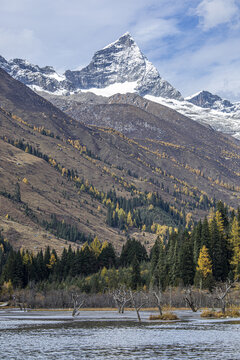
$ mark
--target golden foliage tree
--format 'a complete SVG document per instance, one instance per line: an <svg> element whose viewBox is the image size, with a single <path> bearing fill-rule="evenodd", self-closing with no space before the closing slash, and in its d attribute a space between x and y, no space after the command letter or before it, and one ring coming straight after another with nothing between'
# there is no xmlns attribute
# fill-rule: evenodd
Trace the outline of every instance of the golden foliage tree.
<svg viewBox="0 0 240 360"><path fill-rule="evenodd" d="M212 264L208 251L207 247L204 244L200 251L198 261L197 263L198 265L196 269L201 275L204 279L206 279L208 275L212 274Z"/></svg>
<svg viewBox="0 0 240 360"><path fill-rule="evenodd" d="M96 256L99 256L101 252L101 249L102 245L97 236L96 236L92 242L90 246L90 247L93 251Z"/></svg>
<svg viewBox="0 0 240 360"><path fill-rule="evenodd" d="M237 273L239 273L240 259L240 227L238 221L236 217L234 217L234 218L231 229L230 238L230 242L232 246L233 252L233 256L231 262L232 267L236 277Z"/></svg>

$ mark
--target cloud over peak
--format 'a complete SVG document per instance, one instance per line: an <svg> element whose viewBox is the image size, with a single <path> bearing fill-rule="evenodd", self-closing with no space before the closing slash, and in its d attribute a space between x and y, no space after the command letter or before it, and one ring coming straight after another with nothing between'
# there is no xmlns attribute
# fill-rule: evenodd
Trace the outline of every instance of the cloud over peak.
<svg viewBox="0 0 240 360"><path fill-rule="evenodd" d="M202 0L199 4L196 9L196 15L200 17L200 24L205 31L209 30L221 24L231 24L239 22L239 9L235 0Z"/></svg>

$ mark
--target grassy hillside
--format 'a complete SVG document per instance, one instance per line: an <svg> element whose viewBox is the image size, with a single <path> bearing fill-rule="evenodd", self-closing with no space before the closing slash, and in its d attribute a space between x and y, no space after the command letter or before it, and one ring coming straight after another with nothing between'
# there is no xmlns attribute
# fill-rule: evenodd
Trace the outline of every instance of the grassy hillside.
<svg viewBox="0 0 240 360"><path fill-rule="evenodd" d="M157 234L167 235L166 228L159 226L164 224L170 227L190 225L194 220L205 215L216 199L220 199L234 207L238 207L239 195L239 145L228 139L183 117L177 128L178 118L158 122L157 117L134 105L116 105L123 110L115 112L115 105L108 105L101 116L104 120L107 111L109 117L120 123L121 119L131 119L132 114L154 121L154 126L159 128L165 136L160 139L139 137L131 138L103 125L88 127L78 121L71 118L0 69L0 126L1 130L0 149L0 227L4 229L3 234L16 248L25 247L35 250L48 244L60 251L63 246L68 246L68 239L74 239L73 246L80 246L82 242L96 236L102 241L111 241L119 251L127 237L133 235L149 247L155 241ZM108 217L116 216L117 211L118 221L110 221ZM124 211L122 220L119 212L121 206ZM127 217L130 211L132 223ZM151 194L158 193L157 198Z"/></svg>

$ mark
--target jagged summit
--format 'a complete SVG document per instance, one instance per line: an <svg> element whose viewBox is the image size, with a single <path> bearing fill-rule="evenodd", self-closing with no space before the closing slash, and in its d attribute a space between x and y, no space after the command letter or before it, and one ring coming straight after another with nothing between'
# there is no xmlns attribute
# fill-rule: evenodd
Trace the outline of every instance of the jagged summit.
<svg viewBox="0 0 240 360"><path fill-rule="evenodd" d="M203 90L193 95L186 98L184 99L194 104L203 108L208 108L225 112L229 112L229 110L233 110L234 106L231 102L227 100L223 100L220 96L212 94L212 93L208 91Z"/></svg>
<svg viewBox="0 0 240 360"><path fill-rule="evenodd" d="M50 66L40 67L37 65L32 64L26 60L22 59L12 59L8 61L4 58L0 56L0 67L10 74L14 79L18 80L36 90L43 90L51 92L55 94L73 90L72 86L66 79L64 75L61 75L56 72L53 67Z"/></svg>
<svg viewBox="0 0 240 360"><path fill-rule="evenodd" d="M155 96L160 96L181 99L181 94L166 81L160 77L158 70L149 61L143 54L133 38L129 32L127 32L121 36L118 40L108 45L95 53L89 65L79 71L66 71L65 75L68 80L77 88L86 90L106 88L114 84L119 84L120 86L113 89L112 94L119 92L123 92L127 87L127 91L135 92L143 96L147 94ZM124 83L124 87L120 85Z"/></svg>
<svg viewBox="0 0 240 360"><path fill-rule="evenodd" d="M180 92L161 77L158 71L154 66L144 55L129 32L125 32L119 39L100 50L95 53L89 65L78 71L67 70L63 75L57 73L52 67L48 66L42 68L37 65L33 65L25 60L19 59L7 60L0 56L0 66L12 76L35 90L41 90L56 94L56 95L70 92L91 91L97 93L96 89L107 90L101 95L109 96L118 93L135 92L142 96L149 95L178 99L182 99Z"/></svg>
<svg viewBox="0 0 240 360"><path fill-rule="evenodd" d="M124 34L120 36L117 40L107 45L103 48L103 50L108 48L114 45L119 42L122 43L127 43L129 44L130 42L134 42L134 40L130 33L129 32L125 32Z"/></svg>

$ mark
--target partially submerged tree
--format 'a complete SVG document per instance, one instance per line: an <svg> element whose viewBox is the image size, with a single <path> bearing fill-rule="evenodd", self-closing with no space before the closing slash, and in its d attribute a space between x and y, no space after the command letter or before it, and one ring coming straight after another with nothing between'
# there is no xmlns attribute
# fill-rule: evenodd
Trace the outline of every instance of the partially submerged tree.
<svg viewBox="0 0 240 360"><path fill-rule="evenodd" d="M155 288L150 290L150 295L153 302L155 304L159 311L160 316L162 316L162 292L163 294L161 286Z"/></svg>
<svg viewBox="0 0 240 360"><path fill-rule="evenodd" d="M118 312L122 314L124 313L125 306L129 303L130 303L131 299L130 291L123 285L120 286L120 287L114 290L112 290L111 294L115 302L118 309Z"/></svg>
<svg viewBox="0 0 240 360"><path fill-rule="evenodd" d="M148 298L147 294L142 291L134 291L130 290L131 302L132 306L134 307L137 314L138 320L140 322L141 322L140 311L143 306L147 304L148 300Z"/></svg>
<svg viewBox="0 0 240 360"><path fill-rule="evenodd" d="M197 312L198 308L197 303L196 305L196 300L194 296L192 286L190 286L186 288L184 292L184 298L186 302L189 306L193 312Z"/></svg>
<svg viewBox="0 0 240 360"><path fill-rule="evenodd" d="M237 282L238 278L234 281L228 280L227 282L223 283L221 283L217 286L215 288L213 293L216 299L220 302L221 306L221 310L224 315L226 310L227 296L230 292L235 286Z"/></svg>
<svg viewBox="0 0 240 360"><path fill-rule="evenodd" d="M83 294L79 294L75 292L73 292L71 297L72 297L73 308L72 315L74 317L79 315L80 313L79 309L80 310L85 302L85 295Z"/></svg>

